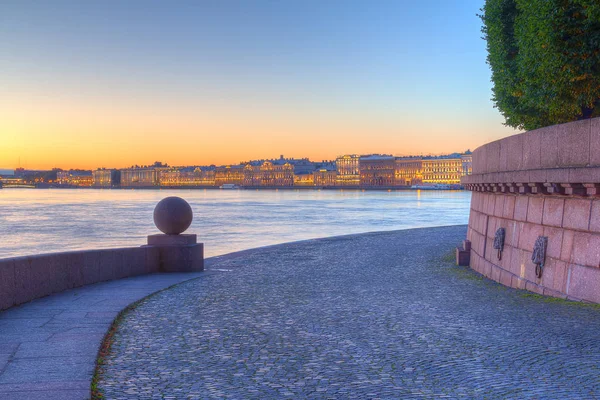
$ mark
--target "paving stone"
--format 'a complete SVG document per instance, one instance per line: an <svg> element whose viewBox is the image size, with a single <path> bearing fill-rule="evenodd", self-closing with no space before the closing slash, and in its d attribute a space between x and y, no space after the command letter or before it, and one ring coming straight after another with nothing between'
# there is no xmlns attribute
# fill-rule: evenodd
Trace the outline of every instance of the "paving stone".
<svg viewBox="0 0 600 400"><path fill-rule="evenodd" d="M4 370L6 367L11 357L11 354L0 354L0 372Z"/></svg>
<svg viewBox="0 0 600 400"><path fill-rule="evenodd" d="M116 333L112 351L107 360L98 386L107 398L124 399L151 398L304 398L315 399L338 398L356 399L373 398L539 398L574 399L599 397L600 377L596 370L600 364L600 311L592 307L540 300L487 280L472 271L443 260L443 256L466 236L464 227L446 227L343 237L287 244L216 258L202 279L191 281L153 296L126 313Z"/></svg>
<svg viewBox="0 0 600 400"><path fill-rule="evenodd" d="M0 343L7 344L17 344L27 342L38 342L45 341L51 337L53 333L33 331L24 329L19 333L4 333L0 332Z"/></svg>
<svg viewBox="0 0 600 400"><path fill-rule="evenodd" d="M17 349L19 345L18 343L0 343L0 354L13 354Z"/></svg>
<svg viewBox="0 0 600 400"><path fill-rule="evenodd" d="M14 320L0 320L0 334L7 334L18 333L24 331L30 331L34 328L40 328L51 320L51 318L29 318L25 319L19 319L17 324Z"/></svg>
<svg viewBox="0 0 600 400"><path fill-rule="evenodd" d="M56 390L54 391L28 391L12 392L5 397L3 397L3 400L85 400L91 398L90 390Z"/></svg>
<svg viewBox="0 0 600 400"><path fill-rule="evenodd" d="M88 341L70 341L66 342L43 342L21 343L18 349L13 356L15 359L20 358L35 358L58 357L83 356L97 353L100 346L100 342Z"/></svg>
<svg viewBox="0 0 600 400"><path fill-rule="evenodd" d="M71 356L71 357L40 358L34 359L17 359L12 361L4 370L0 377L0 384L17 383L36 383L56 381L63 381L67 375L72 380L82 380L88 377L93 371L94 367L93 362L90 366L90 357Z"/></svg>
<svg viewBox="0 0 600 400"><path fill-rule="evenodd" d="M51 317L59 314L65 311L64 309L45 309L34 306L31 302L26 304L17 306L0 312L0 320L26 319L37 318L42 318Z"/></svg>
<svg viewBox="0 0 600 400"><path fill-rule="evenodd" d="M86 333L72 333L69 331L53 334L48 340L48 342L66 342L64 343L83 341L81 342L97 343L101 342L106 332Z"/></svg>
<svg viewBox="0 0 600 400"><path fill-rule="evenodd" d="M6 399L7 393L15 392L38 391L49 391L66 390L70 391L75 390L88 390L90 386L89 381L85 380L79 381L71 381L49 382L44 382L40 383L38 382L22 383L0 384L0 398Z"/></svg>
<svg viewBox="0 0 600 400"><path fill-rule="evenodd" d="M155 274L90 285L43 298L0 312L0 399L81 399L90 397L90 386L100 344L113 320L125 306L154 292L184 281L202 276L198 273L190 274Z"/></svg>

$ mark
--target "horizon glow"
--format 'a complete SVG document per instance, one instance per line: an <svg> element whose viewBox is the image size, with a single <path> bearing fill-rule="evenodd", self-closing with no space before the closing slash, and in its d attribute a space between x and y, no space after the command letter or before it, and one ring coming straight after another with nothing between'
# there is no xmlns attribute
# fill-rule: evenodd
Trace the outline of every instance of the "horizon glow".
<svg viewBox="0 0 600 400"><path fill-rule="evenodd" d="M502 125L502 116L492 106L490 75L477 14L484 1L340 1L273 2L269 1L181 1L168 4L162 1L42 2L10 0L0 3L0 87L0 168L26 167L30 169L124 167L161 161L173 165L235 164L245 160L284 156L318 161L344 154L386 153L395 155L459 153L517 132Z"/></svg>

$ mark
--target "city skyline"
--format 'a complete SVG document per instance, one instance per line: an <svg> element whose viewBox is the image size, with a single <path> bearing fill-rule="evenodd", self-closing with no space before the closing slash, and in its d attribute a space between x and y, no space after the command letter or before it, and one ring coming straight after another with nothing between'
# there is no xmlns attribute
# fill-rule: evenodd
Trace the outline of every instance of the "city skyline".
<svg viewBox="0 0 600 400"><path fill-rule="evenodd" d="M251 188L301 187L356 188L376 188L409 187L415 185L449 184L460 185L461 177L471 174L472 166L472 153L467 151L462 153L453 153L440 156L417 156L399 157L386 154L373 154L367 155L349 154L337 156L335 160L312 161L308 158L286 158L282 155L277 158L251 160L229 165L206 165L170 166L158 161L148 165L137 165L126 168L98 168L91 170L72 169L68 170L33 171L20 168L5 176L0 176L0 184L9 187L31 186L40 187L93 187L116 188L194 187L199 188L233 186Z"/></svg>
<svg viewBox="0 0 600 400"><path fill-rule="evenodd" d="M490 71L485 63L485 43L480 37L481 22L476 15L484 1L445 2L438 0L423 4L402 1L360 2L347 1L317 2L179 2L177 6L151 1L84 3L69 1L35 4L24 1L7 1L0 4L0 51L7 56L0 63L3 73L0 77L0 168L15 168L20 157L22 167L42 169L56 167L91 168L102 163L117 167L160 159L171 164L192 164L200 159L209 164L226 164L249 158L265 158L274 153L322 159L330 157L334 147L339 154L378 153L383 147L393 154L440 154L449 149L470 149L516 132L502 125L502 117L491 105Z"/></svg>
<svg viewBox="0 0 600 400"><path fill-rule="evenodd" d="M280 159L287 160L307 160L313 163L334 162L338 158L347 155L355 155L360 157L375 156L389 156L397 158L420 157L443 157L456 154L464 154L472 151L472 149L464 149L461 151L446 151L438 154L426 153L404 154L393 154L389 152L361 153L357 152L353 153L338 153L334 156L321 159L315 159L305 155L291 156L280 154L276 158L273 155L261 158L247 157L233 162L223 163L216 163L198 162L185 164L168 162L161 157L156 160L139 163L133 163L125 161L123 165L107 165L101 163L90 167L64 166L58 165L48 168L31 168L23 164L19 161L15 167L5 166L0 166L0 175L5 174L9 174L18 169L29 170L33 171L37 170L41 171L62 170L66 171L71 170L85 170L90 171L100 169L122 169L138 167L150 167L157 163L170 167L177 168L181 168L203 166L214 166L241 165L258 161L271 161Z"/></svg>

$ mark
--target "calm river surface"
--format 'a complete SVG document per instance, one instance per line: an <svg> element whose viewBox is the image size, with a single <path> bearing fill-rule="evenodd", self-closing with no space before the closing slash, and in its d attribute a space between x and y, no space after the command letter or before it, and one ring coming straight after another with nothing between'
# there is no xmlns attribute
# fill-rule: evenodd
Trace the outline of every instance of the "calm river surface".
<svg viewBox="0 0 600 400"><path fill-rule="evenodd" d="M212 256L239 250L291 241L354 233L461 224L468 223L470 191L406 191L386 192L382 191L276 190L255 191L247 190L191 190L27 189L0 189L0 258L72 250L136 246L145 244L147 235L160 233L153 224L153 209L157 202L168 195L184 197L194 209L194 220L188 232L197 234L200 241L205 243L205 255Z"/></svg>

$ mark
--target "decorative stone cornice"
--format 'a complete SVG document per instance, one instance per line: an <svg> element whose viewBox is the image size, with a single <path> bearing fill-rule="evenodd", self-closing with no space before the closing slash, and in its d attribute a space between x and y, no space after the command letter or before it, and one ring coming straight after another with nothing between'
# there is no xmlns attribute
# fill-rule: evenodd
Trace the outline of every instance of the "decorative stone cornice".
<svg viewBox="0 0 600 400"><path fill-rule="evenodd" d="M478 192L486 192L507 194L511 193L515 194L548 195L583 196L595 196L600 197L600 184L596 183L563 183L520 182L516 183L466 183L462 185L468 190Z"/></svg>
<svg viewBox="0 0 600 400"><path fill-rule="evenodd" d="M595 118L552 126L507 137L477 148L473 153L473 174L462 178L462 184L469 190L483 192L542 195L592 196L600 196L600 118Z"/></svg>

